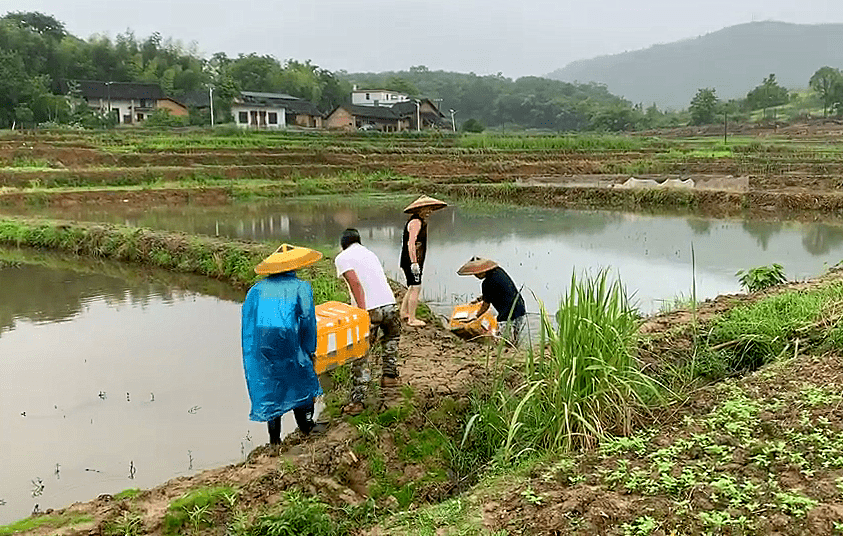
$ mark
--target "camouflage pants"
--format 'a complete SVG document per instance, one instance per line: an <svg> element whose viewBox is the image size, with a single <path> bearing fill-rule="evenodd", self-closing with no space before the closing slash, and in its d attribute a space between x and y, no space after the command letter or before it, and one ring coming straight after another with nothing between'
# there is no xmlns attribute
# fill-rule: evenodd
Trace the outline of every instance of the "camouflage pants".
<svg viewBox="0 0 843 536"><path fill-rule="evenodd" d="M509 341L512 345L517 347L523 336L523 332L526 321L526 316L521 316L507 321L499 321L498 327L500 336Z"/></svg>
<svg viewBox="0 0 843 536"><path fill-rule="evenodd" d="M369 310L370 321L371 325L370 332L370 352L362 358L356 360L352 363L351 370L354 381L351 396L351 402L361 402L365 399L371 375L369 364L369 356L375 348L375 343L379 330L381 334L382 358L382 375L395 378L399 377L398 366L398 347L401 327L397 307L394 303Z"/></svg>

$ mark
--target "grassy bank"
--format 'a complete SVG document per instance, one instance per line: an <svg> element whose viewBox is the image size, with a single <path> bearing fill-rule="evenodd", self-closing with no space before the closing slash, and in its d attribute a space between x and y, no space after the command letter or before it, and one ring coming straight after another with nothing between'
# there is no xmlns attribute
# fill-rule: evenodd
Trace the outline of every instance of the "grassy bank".
<svg viewBox="0 0 843 536"><path fill-rule="evenodd" d="M57 250L73 254L156 267L176 272L193 273L226 281L239 288L250 287L258 278L253 268L278 246L274 245L219 239L117 225L14 218L0 218L0 244ZM336 299L344 299L346 291L339 284L329 259L324 259L315 265L299 271L301 277L312 282L316 303Z"/></svg>

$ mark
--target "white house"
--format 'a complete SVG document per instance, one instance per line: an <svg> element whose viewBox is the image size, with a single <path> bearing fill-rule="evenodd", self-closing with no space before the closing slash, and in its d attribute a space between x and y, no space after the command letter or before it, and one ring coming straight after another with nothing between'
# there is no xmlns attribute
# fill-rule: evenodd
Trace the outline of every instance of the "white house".
<svg viewBox="0 0 843 536"><path fill-rule="evenodd" d="M391 106L400 102L405 102L410 101L410 97L403 93L397 91L380 89L355 89L352 92L352 105L375 106Z"/></svg>
<svg viewBox="0 0 843 536"><path fill-rule="evenodd" d="M286 94L255 92L243 91L235 98L231 109L236 125L242 128L255 128L278 129L286 128L286 108L285 103L294 100L300 100L295 97Z"/></svg>
<svg viewBox="0 0 843 536"><path fill-rule="evenodd" d="M154 83L134 83L79 80L80 81L62 80L59 84L60 91L64 94L81 96L89 107L104 114L113 114L116 124L132 124L143 123L157 108L167 108L171 114L178 116L186 116L188 112L186 107L179 102L165 96L161 87Z"/></svg>

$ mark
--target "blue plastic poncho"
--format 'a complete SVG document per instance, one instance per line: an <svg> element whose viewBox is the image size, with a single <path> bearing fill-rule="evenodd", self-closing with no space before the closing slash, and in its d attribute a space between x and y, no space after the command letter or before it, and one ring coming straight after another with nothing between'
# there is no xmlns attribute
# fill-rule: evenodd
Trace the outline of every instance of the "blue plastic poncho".
<svg viewBox="0 0 843 536"><path fill-rule="evenodd" d="M249 291L242 309L242 352L247 386L252 405L250 415L251 421L266 422L310 401L322 393L311 358L316 348L316 321L312 290L310 284L297 278L294 271L272 275L254 285Z"/></svg>

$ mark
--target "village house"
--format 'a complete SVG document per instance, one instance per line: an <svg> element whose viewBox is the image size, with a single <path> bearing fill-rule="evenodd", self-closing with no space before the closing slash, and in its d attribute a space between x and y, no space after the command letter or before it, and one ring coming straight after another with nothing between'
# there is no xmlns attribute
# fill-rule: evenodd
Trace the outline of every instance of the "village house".
<svg viewBox="0 0 843 536"><path fill-rule="evenodd" d="M286 94L276 93L242 91L234 100L232 111L236 125L243 128L284 128L289 125L312 128L322 128L322 117L316 106L309 101Z"/></svg>
<svg viewBox="0 0 843 536"><path fill-rule="evenodd" d="M365 106L391 106L400 102L406 102L410 101L410 97L403 93L397 91L378 89L357 89L355 85L351 95L352 99L351 104Z"/></svg>
<svg viewBox="0 0 843 536"><path fill-rule="evenodd" d="M406 95L385 90L355 90L352 94L352 101L367 97L378 96L377 104L344 104L337 107L326 117L324 124L326 128L340 130L376 130L384 132L398 132L402 131L449 127L444 116L430 99L411 99ZM381 104L385 98L394 100L392 104Z"/></svg>
<svg viewBox="0 0 843 536"><path fill-rule="evenodd" d="M62 94L69 95L79 94L89 107L106 115L110 113L115 119L116 124L138 124L143 122L159 108L168 110L173 116L188 116L187 107L178 101L166 96L158 84L150 83L139 83L88 81L84 80L74 81L64 80L59 83L59 88Z"/></svg>
<svg viewBox="0 0 843 536"><path fill-rule="evenodd" d="M369 130L375 130L385 132L397 132L408 130L411 124L409 116L386 106L367 106L351 104L344 104L335 108L325 119L324 126L328 129L353 131L358 129Z"/></svg>
<svg viewBox="0 0 843 536"><path fill-rule="evenodd" d="M268 129L281 129L291 126L307 128L322 128L322 115L316 106L307 100L281 93L241 91L233 100L231 110L235 125L241 128ZM185 100L189 106L200 109L208 109L210 101L209 91L201 90L186 95Z"/></svg>

